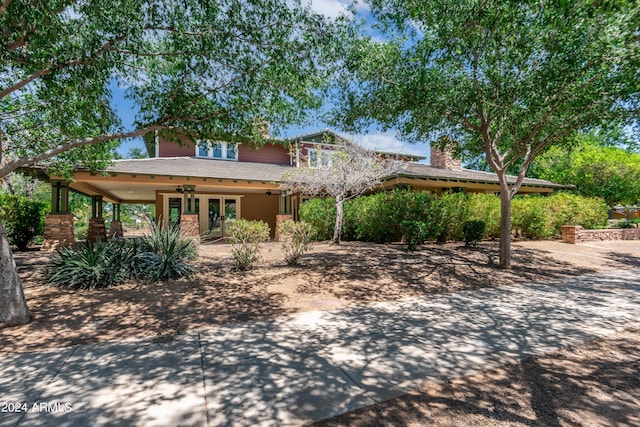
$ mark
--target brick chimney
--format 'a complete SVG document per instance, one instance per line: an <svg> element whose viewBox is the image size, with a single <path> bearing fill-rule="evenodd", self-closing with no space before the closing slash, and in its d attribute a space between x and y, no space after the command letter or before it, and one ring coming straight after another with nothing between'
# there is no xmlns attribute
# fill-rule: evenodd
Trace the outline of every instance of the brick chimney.
<svg viewBox="0 0 640 427"><path fill-rule="evenodd" d="M430 166L441 169L452 170L462 170L462 165L461 160L455 158L449 145L455 143L449 139L450 143L442 149L435 147L432 143L430 151Z"/></svg>

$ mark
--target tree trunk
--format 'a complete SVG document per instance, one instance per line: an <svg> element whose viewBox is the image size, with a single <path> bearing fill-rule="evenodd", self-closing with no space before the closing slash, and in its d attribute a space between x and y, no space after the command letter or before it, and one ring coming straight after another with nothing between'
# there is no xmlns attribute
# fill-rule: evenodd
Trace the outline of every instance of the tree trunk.
<svg viewBox="0 0 640 427"><path fill-rule="evenodd" d="M332 243L335 244L340 244L341 238L341 231L343 219L343 206L344 200L340 197L336 197L336 219L333 238Z"/></svg>
<svg viewBox="0 0 640 427"><path fill-rule="evenodd" d="M499 264L500 267L506 269L511 269L511 201L512 197L508 185L501 183L501 190L500 194L501 206L500 233Z"/></svg>
<svg viewBox="0 0 640 427"><path fill-rule="evenodd" d="M23 289L17 271L10 246L1 219L0 222L0 323L4 326L11 326L29 323L31 315L25 299Z"/></svg>

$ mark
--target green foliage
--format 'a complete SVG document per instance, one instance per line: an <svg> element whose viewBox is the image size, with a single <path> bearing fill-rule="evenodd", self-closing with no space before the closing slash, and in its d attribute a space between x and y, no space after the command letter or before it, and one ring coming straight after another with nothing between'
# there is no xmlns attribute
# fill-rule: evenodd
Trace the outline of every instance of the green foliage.
<svg viewBox="0 0 640 427"><path fill-rule="evenodd" d="M257 143L265 141L256 117L280 126L300 122L309 110L320 104L319 88L323 86L332 70L330 66L339 53L342 19L331 21L297 2L291 3L281 0L262 0L248 3L242 0L222 0L213 2L160 0L156 1L98 0L89 2L48 2L10 1L5 3L0 18L3 34L0 44L0 65L3 82L0 94L0 121L3 126L3 153L11 153L12 160L23 159L32 165L43 152L58 175L69 174L72 166L79 163L100 170L112 157L118 138L139 136L151 130L177 129L194 138L246 138ZM112 87L127 87L126 95L135 105L137 113L135 127L124 130L113 108ZM10 162L0 165L0 178L10 172L14 165Z"/></svg>
<svg viewBox="0 0 640 427"><path fill-rule="evenodd" d="M46 281L48 285L71 289L92 289L112 287L133 279L154 282L191 275L195 270L189 262L197 257L197 245L193 239L181 237L178 227L168 228L153 228L151 234L134 240L119 239L111 240L106 243L98 242L94 244L86 242L76 248L60 248L52 259L52 266L47 270Z"/></svg>
<svg viewBox="0 0 640 427"><path fill-rule="evenodd" d="M482 239L484 235L486 229L486 225L484 221L480 220L468 220L463 223L463 230L465 246L471 247L475 247Z"/></svg>
<svg viewBox="0 0 640 427"><path fill-rule="evenodd" d="M524 172L533 160L553 144L566 144L577 130L614 123L636 123L639 106L637 71L640 67L640 44L637 40L640 5L637 1L483 1L469 0L401 1L369 0L370 12L384 37L354 37L351 48L343 60L348 71L336 83L337 100L333 120L346 131L359 132L374 124L387 128L396 128L408 141L429 141L441 146L455 138L455 149L471 157L482 155L514 195L519 184L507 181L503 173L516 165L516 172ZM510 268L510 253L501 251L500 266ZM509 230L501 230L501 243L504 248L510 238ZM459 235L456 230L441 233L441 239Z"/></svg>
<svg viewBox="0 0 640 427"><path fill-rule="evenodd" d="M486 229L483 237L492 239L500 237L500 200L498 196L491 194L480 194L471 194L469 197L469 203L470 219L475 220L479 220L485 223Z"/></svg>
<svg viewBox="0 0 640 427"><path fill-rule="evenodd" d="M302 221L312 225L314 232L314 239L320 241L332 239L334 227L336 220L336 211L335 200L332 198L314 198L306 201L301 204L299 213Z"/></svg>
<svg viewBox="0 0 640 427"><path fill-rule="evenodd" d="M232 254L235 264L238 269L245 270L249 268L260 259L261 244L270 239L270 228L264 221L251 221L243 219L238 219L230 223L228 228L229 234L228 239L231 244Z"/></svg>
<svg viewBox="0 0 640 427"><path fill-rule="evenodd" d="M311 224L303 222L297 222L289 220L281 224L279 231L280 239L282 243L282 250L284 254L285 262L290 265L298 265L300 258L311 248L314 232L313 227Z"/></svg>
<svg viewBox="0 0 640 427"><path fill-rule="evenodd" d="M124 241L110 241L106 243L99 242L95 244L86 242L76 248L60 248L52 258L52 266L48 269L46 282L50 285L70 289L86 289L91 290L99 288L107 288L124 283L129 277L130 256L129 248Z"/></svg>
<svg viewBox="0 0 640 427"><path fill-rule="evenodd" d="M400 223L400 228L403 234L403 238L407 246L407 249L412 251L417 250L419 245L424 243L429 237L429 226L424 222L412 220L405 220Z"/></svg>
<svg viewBox="0 0 640 427"><path fill-rule="evenodd" d="M500 201L498 196L491 194L446 193L439 196L405 190L395 190L389 192L360 197L345 204L345 220L343 226L343 233L346 239L375 242L379 243L406 239L406 231L403 227L403 221L420 222L420 237L425 240L434 239L440 242L465 240L465 222L478 220L486 225L482 238L494 238L500 235ZM519 236L535 239L543 239L560 234L562 225L580 225L586 228L602 227L607 217L607 207L602 199L575 195L564 191L547 196L518 196L513 200L512 229ZM305 203L301 209L301 216L310 222L317 235L323 233L330 238L333 218L328 214L333 206L331 201L315 199Z"/></svg>
<svg viewBox="0 0 640 427"><path fill-rule="evenodd" d="M194 272L194 267L188 263L197 258L198 253L196 241L182 236L178 227L153 227L150 234L142 236L136 243L134 259L136 277L140 277L149 282L154 282L187 276Z"/></svg>
<svg viewBox="0 0 640 427"><path fill-rule="evenodd" d="M26 197L7 194L0 194L0 218L2 219L9 242L17 246L19 250L26 250L29 244L33 241L36 236L42 234L44 225L44 212L45 208L44 204L34 201Z"/></svg>
<svg viewBox="0 0 640 427"><path fill-rule="evenodd" d="M562 225L580 225L586 228L597 228L606 223L607 215L607 207L603 200L565 193L557 193L547 197L541 196L519 196L513 199L512 224L512 229L516 234L529 239L545 239L560 234Z"/></svg>
<svg viewBox="0 0 640 427"><path fill-rule="evenodd" d="M514 198L512 205L512 229L516 234L529 239L545 239L550 237L554 234L549 223L549 218L539 197L530 197L526 196Z"/></svg>
<svg viewBox="0 0 640 427"><path fill-rule="evenodd" d="M558 182L576 185L578 193L585 196L603 198L610 207L619 204L626 205L640 202L640 154L628 152L619 148L605 146L597 140L590 139L585 137L577 141L579 145L573 149L567 149L555 148L539 158L534 165L533 172L538 178L553 180Z"/></svg>
<svg viewBox="0 0 640 427"><path fill-rule="evenodd" d="M464 193L445 193L436 199L436 203L434 203L434 216L433 221L435 229L435 235L438 242L443 243L449 240L461 241L464 235L463 228L463 224L471 216L469 200L470 196Z"/></svg>

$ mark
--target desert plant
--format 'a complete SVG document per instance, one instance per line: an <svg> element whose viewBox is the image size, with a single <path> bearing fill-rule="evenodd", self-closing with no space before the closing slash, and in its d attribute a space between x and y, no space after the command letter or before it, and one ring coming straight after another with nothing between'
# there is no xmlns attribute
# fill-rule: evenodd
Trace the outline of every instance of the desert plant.
<svg viewBox="0 0 640 427"><path fill-rule="evenodd" d="M135 269L136 276L150 282L165 280L190 275L194 271L193 266L187 262L197 258L197 243L192 239L181 235L179 228L175 226L165 227L154 227L149 234L140 238L133 248Z"/></svg>
<svg viewBox="0 0 640 427"><path fill-rule="evenodd" d="M279 233L282 244L282 250L284 254L285 262L290 265L297 265L301 256L309 250L312 246L313 228L310 224L303 222L286 221L280 225Z"/></svg>
<svg viewBox="0 0 640 427"><path fill-rule="evenodd" d="M10 243L15 244L19 250L26 250L29 244L33 241L35 237L43 232L44 220L44 204L31 200L27 197L7 194L8 195L0 195L0 214Z"/></svg>
<svg viewBox="0 0 640 427"><path fill-rule="evenodd" d="M256 262L260 259L260 252L262 243L269 240L270 234L270 228L264 221L254 221L239 219L232 222L229 226L229 238L232 248L232 256L237 268L243 270L250 268Z"/></svg>
<svg viewBox="0 0 640 427"><path fill-rule="evenodd" d="M61 247L52 258L52 265L46 272L46 284L54 286L71 289L85 289L108 288L125 282L129 276L128 263L123 261L123 257L127 256L128 249L125 242L111 241L106 243L98 242L94 244L87 242L75 248Z"/></svg>
<svg viewBox="0 0 640 427"><path fill-rule="evenodd" d="M401 222L400 227L402 231L404 240L407 246L407 250L416 250L420 244L424 243L429 236L429 227L426 223L419 221L410 220L406 220Z"/></svg>
<svg viewBox="0 0 640 427"><path fill-rule="evenodd" d="M469 220L464 222L463 227L464 238L465 246L469 247L473 247L477 246L479 241L481 241L484 235L486 229L486 225L484 221L480 220Z"/></svg>

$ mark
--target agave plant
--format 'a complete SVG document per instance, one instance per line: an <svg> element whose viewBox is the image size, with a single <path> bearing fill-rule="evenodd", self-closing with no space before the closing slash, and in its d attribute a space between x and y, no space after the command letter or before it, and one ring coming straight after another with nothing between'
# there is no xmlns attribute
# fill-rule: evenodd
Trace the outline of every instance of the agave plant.
<svg viewBox="0 0 640 427"><path fill-rule="evenodd" d="M48 269L46 281L49 285L72 289L90 289L111 287L125 282L129 276L127 265L123 260L127 258L127 249L122 242L112 241L107 243L98 242L94 244L87 242L77 248L60 248L52 259L52 266Z"/></svg>
<svg viewBox="0 0 640 427"><path fill-rule="evenodd" d="M171 227L154 227L151 233L142 237L138 243L137 252L134 256L135 270L139 272L138 276L150 282L186 276L192 274L195 268L188 262L197 258L197 243L192 239L183 237L178 227Z"/></svg>

